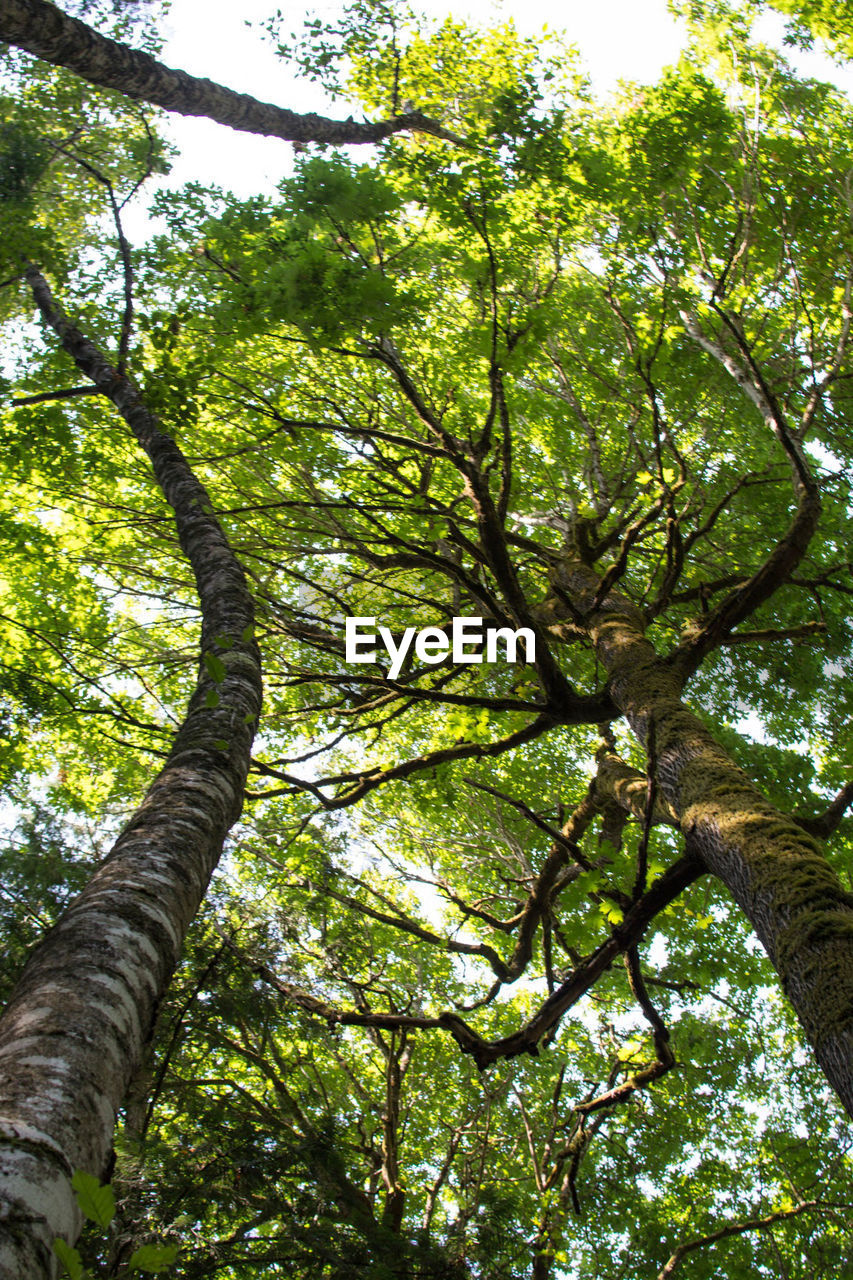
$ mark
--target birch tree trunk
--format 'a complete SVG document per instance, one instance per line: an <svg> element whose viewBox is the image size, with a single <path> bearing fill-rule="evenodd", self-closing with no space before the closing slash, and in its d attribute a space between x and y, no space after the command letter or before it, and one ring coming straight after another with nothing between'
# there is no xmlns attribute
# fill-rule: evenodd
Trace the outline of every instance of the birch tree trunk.
<svg viewBox="0 0 853 1280"><path fill-rule="evenodd" d="M44 278L33 268L26 273L40 311L82 371L118 408L152 463L157 480L173 510L181 543L193 567L202 612L201 659L196 687L166 763L90 883L32 954L0 1023L0 1277L4 1280L42 1280L57 1273L51 1242L58 1235L73 1243L81 1223L69 1177L79 1168L103 1177L107 1167L115 1118L179 954L185 934L204 895L227 832L240 813L250 750L261 706L260 654L253 637L253 605L244 574L211 510L210 499L173 441L165 435L131 383L117 374L97 348L74 327L53 300Z"/></svg>

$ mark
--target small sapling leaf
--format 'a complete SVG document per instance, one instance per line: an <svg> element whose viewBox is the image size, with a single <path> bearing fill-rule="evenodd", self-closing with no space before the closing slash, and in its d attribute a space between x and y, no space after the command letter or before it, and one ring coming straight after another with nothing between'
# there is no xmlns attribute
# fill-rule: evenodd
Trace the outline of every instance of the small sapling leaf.
<svg viewBox="0 0 853 1280"><path fill-rule="evenodd" d="M128 1262L128 1270L155 1273L162 1272L176 1261L178 1252L177 1245L164 1245L146 1244L134 1251Z"/></svg>
<svg viewBox="0 0 853 1280"><path fill-rule="evenodd" d="M71 1184L76 1193L77 1202L84 1216L102 1227L108 1227L115 1214L115 1202L112 1188L108 1185L101 1184L97 1177L78 1169L72 1177Z"/></svg>
<svg viewBox="0 0 853 1280"><path fill-rule="evenodd" d="M85 1274L79 1252L59 1236L53 1242L53 1250L71 1280L84 1280Z"/></svg>

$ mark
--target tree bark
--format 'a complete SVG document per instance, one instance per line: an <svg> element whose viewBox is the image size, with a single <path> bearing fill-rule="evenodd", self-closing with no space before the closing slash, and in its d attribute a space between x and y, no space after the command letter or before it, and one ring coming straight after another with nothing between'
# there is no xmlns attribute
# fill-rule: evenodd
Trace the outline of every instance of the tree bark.
<svg viewBox="0 0 853 1280"><path fill-rule="evenodd" d="M654 769L661 794L675 812L692 851L725 884L750 921L773 964L824 1073L849 1114L853 1115L853 896L843 889L818 843L797 821L774 808L681 699L682 681L677 663L661 659L645 636L643 618L630 602L613 592L595 608L599 576L584 564L566 561L556 572L555 587L585 617L597 654L608 675L612 698L644 745L654 733Z"/></svg>
<svg viewBox="0 0 853 1280"><path fill-rule="evenodd" d="M184 115L206 117L237 130L303 143L314 142L336 145L375 143L401 131L419 131L459 144L464 141L416 110L379 122L338 121L312 113L298 113L234 91L212 81L163 65L150 55L98 34L84 23L65 14L48 0L0 0L0 38L50 63L67 68L92 84L116 90L127 96Z"/></svg>
<svg viewBox="0 0 853 1280"><path fill-rule="evenodd" d="M115 1118L151 1028L156 1008L176 965L185 933L203 897L227 832L240 812L252 741L261 705L260 655L253 637L253 604L243 572L211 510L209 497L173 441L164 434L136 390L68 320L54 302L44 279L32 267L26 274L41 313L79 367L118 408L151 461L156 476L174 512L180 540L194 571L202 613L201 660L196 688L165 765L92 880L31 955L0 1024L0 1278L44 1280L57 1274L52 1239L76 1240L81 1220L69 1179L77 1168L105 1177Z"/></svg>

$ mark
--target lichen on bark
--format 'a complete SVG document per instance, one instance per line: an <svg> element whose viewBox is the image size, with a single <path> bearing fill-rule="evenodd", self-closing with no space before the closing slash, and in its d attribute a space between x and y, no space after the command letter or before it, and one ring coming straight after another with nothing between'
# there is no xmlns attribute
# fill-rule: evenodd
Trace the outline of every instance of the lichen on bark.
<svg viewBox="0 0 853 1280"><path fill-rule="evenodd" d="M71 1173L79 1168L102 1177L106 1172L115 1118L150 1031L157 1004L178 961L182 941L205 892L228 830L240 813L251 745L261 707L260 655L254 637L254 608L244 574L212 512L211 501L172 439L165 434L135 388L63 314L38 270L29 266L26 275L42 315L75 363L119 410L148 457L175 516L179 537L194 571L203 619L197 685L165 764L89 884L32 953L0 1022L0 1278L46 1280L57 1270L51 1242L59 1235L73 1244L81 1220L70 1185ZM202 656L221 639L221 680L213 679ZM21 1135L37 1135L24 1154ZM213 689L218 705L208 706Z"/></svg>
<svg viewBox="0 0 853 1280"><path fill-rule="evenodd" d="M573 619L583 618L598 657L607 672L611 696L642 744L654 737L654 773L663 798L670 805L693 852L724 883L753 926L775 969L824 1071L848 1112L853 1116L853 896L844 890L817 840L791 818L774 808L681 698L687 669L680 663L658 655L646 635L643 615L627 598L612 590L599 600L601 579L593 568L567 558L555 566L552 593L542 611L557 620L569 610Z"/></svg>

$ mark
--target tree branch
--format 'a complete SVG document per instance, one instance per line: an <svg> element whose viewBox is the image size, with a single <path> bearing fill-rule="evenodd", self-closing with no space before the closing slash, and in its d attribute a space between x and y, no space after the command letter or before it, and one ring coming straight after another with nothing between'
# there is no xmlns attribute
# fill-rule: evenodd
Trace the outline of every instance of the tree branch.
<svg viewBox="0 0 853 1280"><path fill-rule="evenodd" d="M52 64L65 67L90 83L118 91L133 99L144 101L186 116L204 116L237 130L298 142L314 142L338 145L378 142L396 133L408 130L425 133L465 147L467 142L416 110L379 122L336 121L313 113L301 114L234 91L212 81L161 64L150 55L103 36L44 0L0 0L0 38Z"/></svg>
<svg viewBox="0 0 853 1280"><path fill-rule="evenodd" d="M722 1240L753 1231L766 1230L778 1221L797 1216L805 1211L819 1207L819 1200L809 1200L801 1203L788 1210L780 1210L761 1218L754 1218L741 1223L730 1224L716 1231L678 1247L658 1274L657 1280L668 1280L684 1257L691 1252Z"/></svg>
<svg viewBox="0 0 853 1280"><path fill-rule="evenodd" d="M756 363L748 343L731 318L716 303L711 304L734 339L743 359L743 364L730 355L719 338L708 336L694 316L682 311L681 316L687 332L696 344L720 364L757 409L789 459L797 507L788 529L756 571L732 591L673 651L673 659L684 677L696 670L704 657L727 638L735 626L746 619L782 585L801 562L817 528L821 513L820 494L801 444L790 429L781 410Z"/></svg>
<svg viewBox="0 0 853 1280"><path fill-rule="evenodd" d="M808 833L823 839L833 834L844 817L853 802L853 782L848 782L839 792L827 808L822 814L813 817L792 815L794 821Z"/></svg>
<svg viewBox="0 0 853 1280"><path fill-rule="evenodd" d="M25 397L16 398L11 401L10 407L14 409L51 401L57 401L84 396L100 395L100 389L94 385L82 385L66 389L44 392Z"/></svg>

